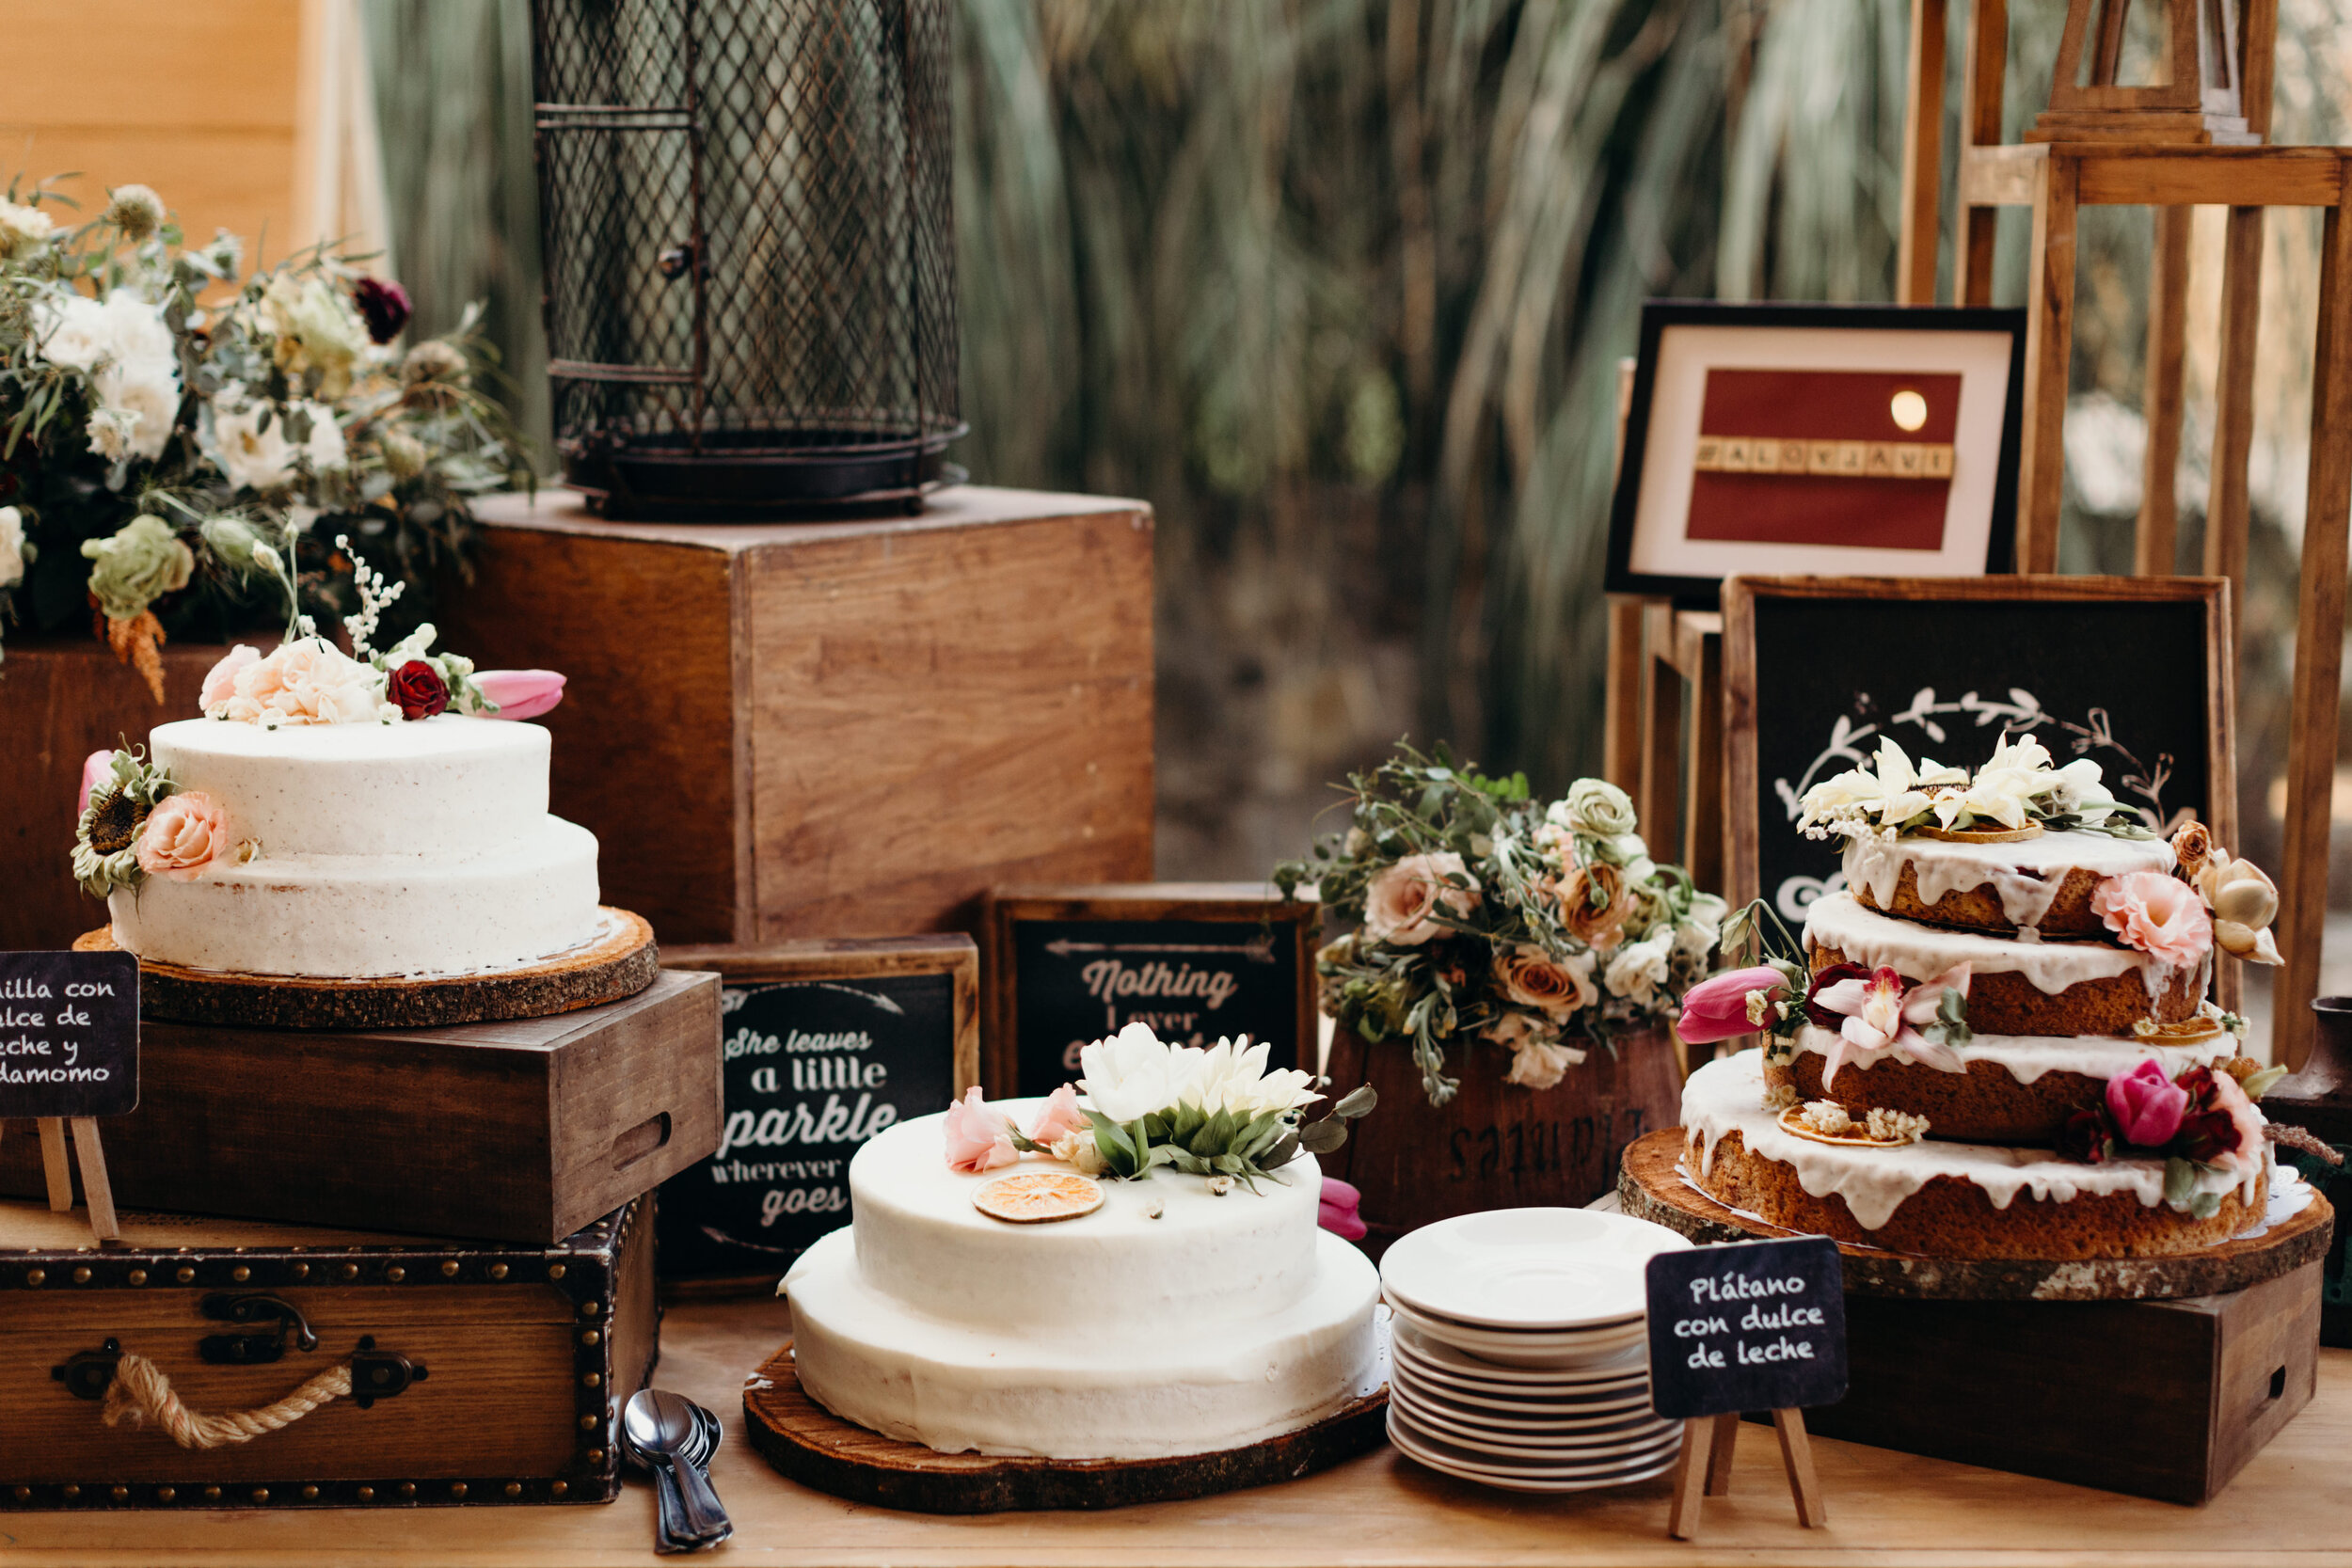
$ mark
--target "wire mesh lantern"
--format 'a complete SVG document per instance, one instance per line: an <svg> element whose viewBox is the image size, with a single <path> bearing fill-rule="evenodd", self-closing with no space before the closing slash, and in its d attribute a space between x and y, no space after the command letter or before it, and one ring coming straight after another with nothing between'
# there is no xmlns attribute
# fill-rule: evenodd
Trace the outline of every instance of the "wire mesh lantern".
<svg viewBox="0 0 2352 1568"><path fill-rule="evenodd" d="M944 454L961 434L952 213L948 0L534 0L535 124L556 436L566 480L608 515L756 519L849 506L919 505L926 491L961 478Z"/></svg>

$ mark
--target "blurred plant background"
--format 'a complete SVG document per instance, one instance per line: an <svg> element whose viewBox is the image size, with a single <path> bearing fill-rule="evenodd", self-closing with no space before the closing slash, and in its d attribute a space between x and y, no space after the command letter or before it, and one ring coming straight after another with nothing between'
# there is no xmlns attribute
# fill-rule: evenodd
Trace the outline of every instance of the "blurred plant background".
<svg viewBox="0 0 2352 1568"><path fill-rule="evenodd" d="M1598 766L1603 607L1599 590L1618 377L1645 295L1880 301L1892 295L1909 4L1886 0L961 0L958 50L958 201L968 467L979 481L1141 496L1159 515L1160 871L1168 877L1252 878L1302 847L1333 781L1405 736L1447 738L1491 768L1524 767L1546 792ZM485 294L525 423L546 432L530 148L528 6L521 0L365 0L397 271L431 333ZM2268 226L2240 764L2248 850L2275 862L2308 408L2318 214L2273 212ZM2065 569L2128 571L2142 437L2138 408L2151 223L2144 210L2090 209L2083 215ZM2342 143L2352 113L2346 0L2283 0L2276 140ZM2189 424L2180 482L2184 566L2198 561L2217 316L2220 214L2200 213L2191 307ZM2007 119L2011 138L2045 101L2062 5L2014 6ZM1995 298L2022 298L2026 214L2005 214ZM1966 5L1953 7L1949 103L1957 103Z"/></svg>

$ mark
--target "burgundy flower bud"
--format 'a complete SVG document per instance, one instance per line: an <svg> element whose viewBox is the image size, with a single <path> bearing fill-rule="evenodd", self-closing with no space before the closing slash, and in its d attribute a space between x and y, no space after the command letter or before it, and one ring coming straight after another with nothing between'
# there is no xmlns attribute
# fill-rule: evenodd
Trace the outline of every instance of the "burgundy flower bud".
<svg viewBox="0 0 2352 1568"><path fill-rule="evenodd" d="M413 658L392 672L388 680L388 700L399 706L405 720L416 721L429 718L445 711L449 703L449 690L441 676L428 661Z"/></svg>
<svg viewBox="0 0 2352 1568"><path fill-rule="evenodd" d="M2105 1108L2080 1110L2073 1114L2061 1127L2058 1140L2058 1149L2063 1158L2089 1164L2104 1163L2114 1155L2116 1140Z"/></svg>
<svg viewBox="0 0 2352 1568"><path fill-rule="evenodd" d="M1867 966L1850 961L1828 966L1813 975L1806 993L1804 1010L1812 1022L1822 1028L1836 1030L1842 1026L1842 1016L1818 1005L1813 999L1824 989L1847 979L1869 980L1872 971Z"/></svg>
<svg viewBox="0 0 2352 1568"><path fill-rule="evenodd" d="M397 282L363 277L354 284L354 303L363 317L372 340L378 344L388 343L400 333L411 316L411 304L404 289Z"/></svg>

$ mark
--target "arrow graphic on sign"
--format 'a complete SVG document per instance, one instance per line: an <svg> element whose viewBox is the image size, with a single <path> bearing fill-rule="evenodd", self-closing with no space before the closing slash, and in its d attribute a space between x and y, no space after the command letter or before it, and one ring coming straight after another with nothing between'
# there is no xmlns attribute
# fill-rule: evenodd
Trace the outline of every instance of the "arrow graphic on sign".
<svg viewBox="0 0 2352 1568"><path fill-rule="evenodd" d="M1257 962L1273 962L1270 941L1255 941L1242 943L1084 942L1064 938L1046 944L1045 951L1062 958L1083 953L1157 954L1239 954Z"/></svg>

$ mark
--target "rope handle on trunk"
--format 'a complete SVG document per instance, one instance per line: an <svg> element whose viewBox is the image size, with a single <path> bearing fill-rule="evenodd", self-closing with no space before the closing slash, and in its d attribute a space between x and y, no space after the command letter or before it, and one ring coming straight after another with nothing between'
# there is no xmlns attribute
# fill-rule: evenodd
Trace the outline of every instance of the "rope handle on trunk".
<svg viewBox="0 0 2352 1568"><path fill-rule="evenodd" d="M315 1410L353 1393L352 1368L347 1361L324 1370L275 1402L247 1411L205 1415L190 1410L172 1387L167 1375L152 1361L133 1352L122 1351L103 1396L101 1418L108 1427L157 1425L183 1449L211 1449L244 1442L284 1428Z"/></svg>

